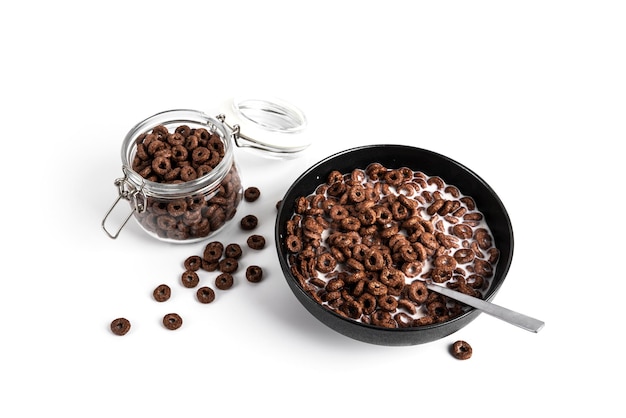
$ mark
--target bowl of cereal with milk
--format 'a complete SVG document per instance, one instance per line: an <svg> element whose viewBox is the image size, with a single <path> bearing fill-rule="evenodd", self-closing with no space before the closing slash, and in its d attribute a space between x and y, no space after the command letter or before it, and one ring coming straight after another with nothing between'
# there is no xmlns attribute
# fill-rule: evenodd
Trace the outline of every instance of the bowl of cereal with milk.
<svg viewBox="0 0 626 418"><path fill-rule="evenodd" d="M317 163L300 175L287 191L279 205L275 231L277 252L286 281L299 302L316 318L330 328L350 338L378 345L403 346L432 342L458 331L476 318L481 311L428 289L425 283L434 283L488 301L494 297L507 275L513 256L513 230L507 211L495 191L472 170L446 156L427 150L410 146L385 144L357 147L337 153Z"/></svg>

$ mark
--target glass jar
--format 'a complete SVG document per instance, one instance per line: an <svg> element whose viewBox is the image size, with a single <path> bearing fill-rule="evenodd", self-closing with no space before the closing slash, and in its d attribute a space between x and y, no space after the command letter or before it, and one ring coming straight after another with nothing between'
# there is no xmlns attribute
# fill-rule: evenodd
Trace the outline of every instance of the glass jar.
<svg viewBox="0 0 626 418"><path fill-rule="evenodd" d="M224 228L235 215L243 193L243 186L234 156L234 140L232 132L219 120L198 111L182 109L162 112L145 119L130 130L124 139L121 152L123 177L115 180L119 196L102 221L102 226L111 238L116 238L129 220L134 217L143 230L159 240L174 243L194 243L205 239ZM131 210L129 215L125 217L116 232L110 232L106 226L107 219L121 199L129 201Z"/></svg>
<svg viewBox="0 0 626 418"><path fill-rule="evenodd" d="M122 146L122 177L115 180L119 195L102 221L102 228L114 240L133 216L145 232L162 241L177 243L193 243L206 239L226 227L234 216L243 194L243 187L235 159L235 148L251 150L270 158L293 158L299 156L311 144L310 137L302 134L308 122L302 111L291 103L274 97L262 95L231 99L224 104L224 112L213 118L199 111L184 109L161 112L140 122L127 133ZM107 227L107 221L122 200L130 203L130 213L121 216L119 228L111 232ZM194 133L204 151L194 157L197 147L192 139L185 138L185 133ZM214 163L215 152L219 152L219 161L215 164L203 164L204 158ZM179 128L184 138L170 138ZM170 145L150 144L155 139ZM196 132L211 138L198 139ZM181 142L184 149L175 146Z"/></svg>

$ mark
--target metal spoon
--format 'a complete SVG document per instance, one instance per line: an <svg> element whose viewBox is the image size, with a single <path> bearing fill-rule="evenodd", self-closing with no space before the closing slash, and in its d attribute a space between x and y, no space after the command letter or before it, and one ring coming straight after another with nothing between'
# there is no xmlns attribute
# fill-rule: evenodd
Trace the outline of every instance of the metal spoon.
<svg viewBox="0 0 626 418"><path fill-rule="evenodd" d="M529 331L536 333L544 327L544 322L522 314L500 306L478 298L462 293L446 287L434 284L425 280L426 287L430 290L449 297L478 309L485 313Z"/></svg>

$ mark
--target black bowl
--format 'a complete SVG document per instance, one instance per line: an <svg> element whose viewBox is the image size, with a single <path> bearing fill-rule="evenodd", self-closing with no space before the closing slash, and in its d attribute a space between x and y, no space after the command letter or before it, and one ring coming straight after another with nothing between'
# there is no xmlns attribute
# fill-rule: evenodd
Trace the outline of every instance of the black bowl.
<svg viewBox="0 0 626 418"><path fill-rule="evenodd" d="M296 198L313 193L317 187L324 182L332 170L348 173L355 169L364 169L371 163L379 163L388 168L408 167L415 171L420 171L429 176L439 176L448 184L458 187L463 194L471 196L482 213L492 233L495 245L500 251L500 256L488 289L484 297L487 301L492 299L504 281L510 266L513 254L513 231L509 216L501 200L488 184L470 169L447 157L428 150L408 146L384 144L359 147L342 151L319 162L304 172L291 186L286 193L278 210L275 233L277 252L286 281L299 302L317 319L332 329L348 337L368 343L391 346L405 346L431 342L447 336L459 330L471 322L480 314L479 310L472 308L463 314L445 322L415 327L401 328L385 328L363 323L340 315L324 307L303 290L298 281L292 274L288 261L288 252L285 245L286 231L286 224L294 212L294 203Z"/></svg>

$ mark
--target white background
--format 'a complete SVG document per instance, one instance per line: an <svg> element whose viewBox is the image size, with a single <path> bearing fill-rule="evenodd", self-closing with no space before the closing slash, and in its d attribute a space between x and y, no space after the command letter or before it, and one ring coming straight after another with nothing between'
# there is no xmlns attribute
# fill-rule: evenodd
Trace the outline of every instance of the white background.
<svg viewBox="0 0 626 418"><path fill-rule="evenodd" d="M2 153L2 204L0 390L0 417L140 417L251 416L488 416L569 415L618 416L623 410L619 385L625 372L622 309L624 295L622 175L623 158L617 148L625 140L626 80L626 13L622 2L597 1L283 2L220 1L24 2L0 6ZM375 346L349 339L318 322L296 301L280 272L273 239L275 204L300 173L322 158L349 147L377 143L410 144L442 153L472 168L496 190L510 213L515 233L515 252L510 272L494 302L546 321L546 327L536 335L483 314L456 334L429 344L406 347ZM236 150L244 184L262 189L260 201L242 204L239 214L258 214L268 245L264 251L245 254L242 263L262 265L266 279L254 286L238 275L236 285L209 305L201 305L178 282L185 257L202 252L203 244L169 245L147 237L133 221L115 241L106 236L99 223L117 195L112 181L121 175L120 146L132 125L157 112L186 107L217 115L224 99L258 90L293 101L307 113L313 145L301 159L279 162ZM469 361L454 360L447 347L458 338L470 342L475 353ZM107 327L119 315L131 319L133 329L124 337L113 336ZM168 311L182 314L185 326L173 333L164 329L159 321ZM175 293L170 301L158 305L150 294L159 283L170 283ZM235 228L219 239L243 243L246 236Z"/></svg>

